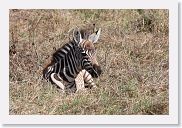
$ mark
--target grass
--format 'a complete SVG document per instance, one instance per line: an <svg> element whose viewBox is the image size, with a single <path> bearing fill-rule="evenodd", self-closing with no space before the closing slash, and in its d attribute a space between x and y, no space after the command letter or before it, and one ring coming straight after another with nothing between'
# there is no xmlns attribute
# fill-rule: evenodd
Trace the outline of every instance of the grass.
<svg viewBox="0 0 182 128"><path fill-rule="evenodd" d="M9 113L12 115L43 114L58 115L93 115L91 114L100 115L148 115L164 115L169 114L169 84L168 73L169 65L168 63L169 55L168 16L169 18L168 10L86 10L15 10L10 10L9 35L10 42L9 45L9 64L10 62L9 83L10 97L9 102L10 108ZM95 81L99 88L88 90L84 90L74 94L68 95L64 94L58 88L42 79L42 71L44 66L48 63L51 56L55 49L60 47L69 41L70 33L68 32L76 26L83 27L94 23L103 29L101 35L99 42L96 46L98 54L98 59L103 71L102 75Z"/></svg>

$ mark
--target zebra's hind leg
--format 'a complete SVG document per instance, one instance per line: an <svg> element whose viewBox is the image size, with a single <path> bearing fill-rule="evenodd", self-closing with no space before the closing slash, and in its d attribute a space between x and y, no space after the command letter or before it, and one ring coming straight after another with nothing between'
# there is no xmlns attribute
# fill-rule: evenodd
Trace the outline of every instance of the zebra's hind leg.
<svg viewBox="0 0 182 128"><path fill-rule="evenodd" d="M65 87L62 82L64 81L55 73L52 73L51 76L51 80L59 87L63 90L65 90Z"/></svg>

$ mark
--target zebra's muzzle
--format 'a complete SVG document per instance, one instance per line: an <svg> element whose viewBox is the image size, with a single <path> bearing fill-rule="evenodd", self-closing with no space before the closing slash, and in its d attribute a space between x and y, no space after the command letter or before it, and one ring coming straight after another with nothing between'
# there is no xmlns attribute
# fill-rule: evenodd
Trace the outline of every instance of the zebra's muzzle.
<svg viewBox="0 0 182 128"><path fill-rule="evenodd" d="M96 72L97 73L93 73L92 77L95 78L99 77L100 76L102 72L101 67L95 64L94 63L93 67Z"/></svg>

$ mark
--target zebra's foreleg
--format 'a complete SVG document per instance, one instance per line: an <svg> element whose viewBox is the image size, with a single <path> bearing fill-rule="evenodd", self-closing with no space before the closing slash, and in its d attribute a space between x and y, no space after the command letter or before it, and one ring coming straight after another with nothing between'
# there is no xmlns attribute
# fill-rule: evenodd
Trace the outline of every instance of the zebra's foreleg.
<svg viewBox="0 0 182 128"><path fill-rule="evenodd" d="M84 80L83 75L84 75L82 71L81 70L75 79L75 82L77 90L77 91L85 88L84 84Z"/></svg>
<svg viewBox="0 0 182 128"><path fill-rule="evenodd" d="M84 82L88 84L88 86L84 86L88 88L96 87L96 86L92 77L90 73L84 69L81 71L83 75Z"/></svg>

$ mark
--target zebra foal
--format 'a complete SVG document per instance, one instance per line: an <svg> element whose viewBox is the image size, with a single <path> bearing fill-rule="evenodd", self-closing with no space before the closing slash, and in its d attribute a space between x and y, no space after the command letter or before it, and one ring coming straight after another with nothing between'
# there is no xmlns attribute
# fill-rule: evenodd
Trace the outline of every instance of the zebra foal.
<svg viewBox="0 0 182 128"><path fill-rule="evenodd" d="M98 30L88 36L85 36L85 33L77 28L77 29L74 30L73 35L73 40L66 44L61 48L56 51L52 56L52 58L51 63L46 66L43 71L43 77L47 80L49 80L57 85L62 89L66 91L73 92L77 92L75 91L79 89L76 85L75 80L78 74L82 73L84 78L84 82L91 84L91 86L94 86L93 79L94 78L98 78L101 73L101 68L98 63L96 57L96 50L94 46L94 45L98 40L100 35L101 29Z"/></svg>

